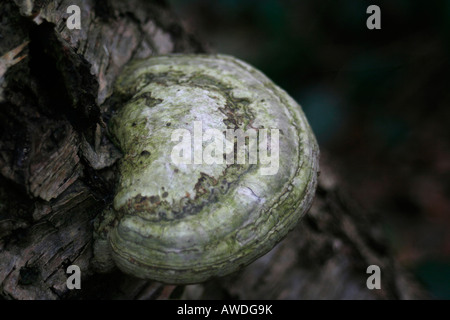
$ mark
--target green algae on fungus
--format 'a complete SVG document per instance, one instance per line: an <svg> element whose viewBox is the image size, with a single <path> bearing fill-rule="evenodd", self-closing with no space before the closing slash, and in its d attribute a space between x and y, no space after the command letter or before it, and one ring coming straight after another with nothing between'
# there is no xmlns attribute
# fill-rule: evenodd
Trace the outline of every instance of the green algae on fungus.
<svg viewBox="0 0 450 320"><path fill-rule="evenodd" d="M195 283L226 275L250 263L273 248L296 224L309 208L314 196L317 180L319 150L314 136L300 107L292 98L258 70L235 58L223 55L166 55L136 61L127 66L117 81L114 94L128 98L109 122L111 137L124 154L119 165L119 179L112 209L103 215L103 220L97 223L96 261L107 261L100 255L108 255L119 269L134 276L175 284ZM203 130L214 129L224 132L230 129L279 129L279 161L276 174L261 175L261 163L215 163L179 164L172 161L171 156L175 143L170 139L174 130L185 129L192 133L194 122L201 122Z"/></svg>

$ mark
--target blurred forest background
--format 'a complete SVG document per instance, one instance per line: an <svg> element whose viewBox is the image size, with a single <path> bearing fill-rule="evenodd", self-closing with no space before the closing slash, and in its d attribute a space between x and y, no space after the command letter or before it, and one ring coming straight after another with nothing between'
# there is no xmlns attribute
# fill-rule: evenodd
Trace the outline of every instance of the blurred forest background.
<svg viewBox="0 0 450 320"><path fill-rule="evenodd" d="M375 1L347 0L244 0L169 0L187 29L209 45L212 51L234 55L256 66L290 94L302 106L317 137L323 153L335 167L346 190L363 207L380 215L395 255L402 265L414 273L436 298L450 299L450 34L450 0L415 0ZM367 6L377 4L381 10L381 30L367 30Z"/></svg>

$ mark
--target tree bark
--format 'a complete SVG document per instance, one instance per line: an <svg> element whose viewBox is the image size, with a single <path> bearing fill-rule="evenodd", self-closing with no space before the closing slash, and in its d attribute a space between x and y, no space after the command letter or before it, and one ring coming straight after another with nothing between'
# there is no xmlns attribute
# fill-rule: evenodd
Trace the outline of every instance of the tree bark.
<svg viewBox="0 0 450 320"><path fill-rule="evenodd" d="M134 278L117 271L107 274L96 274L91 268L93 220L112 199L114 192L114 167L121 155L107 137L105 127L110 115L110 98L114 81L125 64L133 59L168 53L198 53L208 51L203 44L185 31L164 1L75 0L35 1L16 0L0 3L2 21L0 49L0 136L0 296L9 299L75 299L98 298L106 299L199 298L282 299L334 298L338 299L421 298L427 295L393 260L376 217L352 203L339 188L339 179L327 162L323 160L318 192L312 209L299 225L271 252L236 274L202 284L183 287L167 286L154 282ZM366 268L373 264L380 266L382 273L382 290L369 290L366 286ZM82 273L82 290L68 290L66 269L71 264L79 265ZM81 8L81 30L71 30L66 27L67 7L74 4Z"/></svg>

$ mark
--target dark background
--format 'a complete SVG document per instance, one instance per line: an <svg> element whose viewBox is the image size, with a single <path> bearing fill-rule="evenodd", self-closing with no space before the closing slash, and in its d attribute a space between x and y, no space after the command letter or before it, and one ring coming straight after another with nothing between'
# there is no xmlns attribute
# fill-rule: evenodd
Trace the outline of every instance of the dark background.
<svg viewBox="0 0 450 320"><path fill-rule="evenodd" d="M271 78L301 104L317 137L323 153L339 173L342 187L363 207L379 215L384 223L386 234L400 263L415 274L423 282L436 298L450 299L450 113L450 1L396 0L392 1L326 0L279 1L275 0L169 0L188 30L210 45L211 51L230 54L249 62ZM380 5L382 30L367 30L367 7L372 4Z"/></svg>

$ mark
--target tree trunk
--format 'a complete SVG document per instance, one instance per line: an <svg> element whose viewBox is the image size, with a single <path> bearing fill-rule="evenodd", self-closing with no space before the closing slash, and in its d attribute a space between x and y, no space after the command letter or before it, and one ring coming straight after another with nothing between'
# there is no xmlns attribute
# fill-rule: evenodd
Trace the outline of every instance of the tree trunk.
<svg viewBox="0 0 450 320"><path fill-rule="evenodd" d="M168 286L128 276L116 270L108 274L96 274L90 265L92 254L93 219L111 201L114 190L114 166L121 155L105 134L105 126L110 116L109 103L113 83L124 65L132 59L173 52L198 53L207 51L204 46L184 30L164 1L75 0L39 1L14 0L1 3L0 82L0 295L8 299L60 299L101 298L106 299L192 298L286 299L329 298L369 299L388 298L419 298L427 296L410 277L395 264L383 237L377 219L350 201L339 188L339 177L335 176L331 167L323 160L318 192L312 209L299 225L272 251L238 273L203 284L180 287ZM82 275L82 290L68 290L66 269L71 264L79 265ZM71 30L66 27L67 7L75 4L81 8L81 30ZM368 265L378 265L381 269L381 290L369 290L366 285Z"/></svg>

